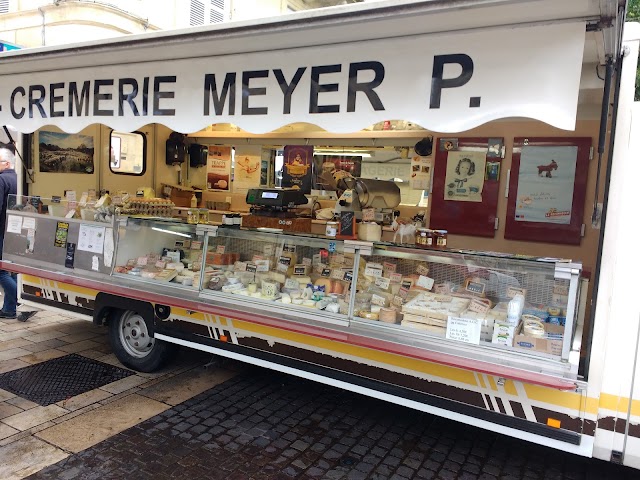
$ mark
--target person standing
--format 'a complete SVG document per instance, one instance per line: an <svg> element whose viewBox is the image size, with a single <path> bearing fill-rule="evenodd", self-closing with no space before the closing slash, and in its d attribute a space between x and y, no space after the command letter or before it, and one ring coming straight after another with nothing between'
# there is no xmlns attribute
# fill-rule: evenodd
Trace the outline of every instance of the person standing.
<svg viewBox="0 0 640 480"><path fill-rule="evenodd" d="M0 144L0 259L2 254L6 223L8 196L17 194L17 175L14 168L15 159L13 145ZM17 318L16 310L17 306L17 283L14 275L4 270L0 270L0 286L4 292L4 301L2 309L0 309L0 318L9 319L13 319Z"/></svg>

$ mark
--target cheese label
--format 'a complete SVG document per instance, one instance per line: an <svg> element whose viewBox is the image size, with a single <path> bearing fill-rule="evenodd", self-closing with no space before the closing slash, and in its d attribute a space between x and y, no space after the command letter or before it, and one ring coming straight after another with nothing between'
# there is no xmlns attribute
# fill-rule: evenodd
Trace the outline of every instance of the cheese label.
<svg viewBox="0 0 640 480"><path fill-rule="evenodd" d="M234 271L239 272L248 270L247 269L247 262L237 261L234 264Z"/></svg>
<svg viewBox="0 0 640 480"><path fill-rule="evenodd" d="M404 302L403 298L401 296L397 295L395 296L394 297L392 303L397 306L402 306Z"/></svg>
<svg viewBox="0 0 640 480"><path fill-rule="evenodd" d="M409 290L403 287L401 287L398 292L398 297L399 295L402 299L406 299L407 296L409 292Z"/></svg>
<svg viewBox="0 0 640 480"><path fill-rule="evenodd" d="M384 262L383 265L383 271L391 273L396 272L397 266L395 263L388 262Z"/></svg>
<svg viewBox="0 0 640 480"><path fill-rule="evenodd" d="M323 268L321 272L321 276L324 277L330 277L331 275L331 269L329 268Z"/></svg>
<svg viewBox="0 0 640 480"><path fill-rule="evenodd" d="M506 291L506 296L509 298L513 298L517 295L521 295L526 298L526 294L527 290L523 288L517 287L509 286Z"/></svg>
<svg viewBox="0 0 640 480"><path fill-rule="evenodd" d="M440 283L442 284L436 284L435 287L434 292L438 294L447 294L451 292L450 287L449 285L445 283Z"/></svg>
<svg viewBox="0 0 640 480"><path fill-rule="evenodd" d="M369 276L378 277L382 277L383 273L383 271L381 268L371 267L367 265L365 269L365 275Z"/></svg>
<svg viewBox="0 0 640 480"><path fill-rule="evenodd" d="M386 300L384 297L374 294L372 296L371 302L373 305L384 306L386 302Z"/></svg>
<svg viewBox="0 0 640 480"><path fill-rule="evenodd" d="M193 250L197 250L202 249L203 242L201 241L192 241L190 247Z"/></svg>
<svg viewBox="0 0 640 480"><path fill-rule="evenodd" d="M476 299L472 299L469 308L470 311L481 314L486 314L490 309L489 305L486 303Z"/></svg>
<svg viewBox="0 0 640 480"><path fill-rule="evenodd" d="M294 266L294 275L306 275L307 273L307 265L302 265L298 264Z"/></svg>
<svg viewBox="0 0 640 480"><path fill-rule="evenodd" d="M274 245L272 244L265 244L263 247L263 251L264 255L268 256L272 256L274 253Z"/></svg>
<svg viewBox="0 0 640 480"><path fill-rule="evenodd" d="M390 279L385 277L377 277L375 281L375 285L380 288L385 290L389 288L390 283Z"/></svg>
<svg viewBox="0 0 640 480"><path fill-rule="evenodd" d="M218 245L216 248L216 253L220 254L224 254L226 249L225 245Z"/></svg>
<svg viewBox="0 0 640 480"><path fill-rule="evenodd" d="M389 277L390 281L390 283L398 284L402 282L402 274L400 273L390 273Z"/></svg>
<svg viewBox="0 0 640 480"><path fill-rule="evenodd" d="M424 288L430 291L434 284L434 279L431 278L423 275L420 275L420 276L417 282L417 286Z"/></svg>
<svg viewBox="0 0 640 480"><path fill-rule="evenodd" d="M344 276L344 271L341 269L336 268L331 271L330 279L331 278L339 280L343 280Z"/></svg>
<svg viewBox="0 0 640 480"><path fill-rule="evenodd" d="M352 271L348 271L344 273L343 281L344 280L350 282L351 282L353 278L353 274Z"/></svg>
<svg viewBox="0 0 640 480"><path fill-rule="evenodd" d="M314 254L312 260L312 264L315 265L322 263L322 255L320 254Z"/></svg>
<svg viewBox="0 0 640 480"><path fill-rule="evenodd" d="M288 289L292 289L296 290L299 289L300 286L297 280L289 278L285 280L284 288Z"/></svg>
<svg viewBox="0 0 640 480"><path fill-rule="evenodd" d="M312 264L312 259L307 257L304 257L302 260L302 264L304 265L311 266Z"/></svg>
<svg viewBox="0 0 640 480"><path fill-rule="evenodd" d="M246 264L246 270L247 272L256 273L257 271L257 265L253 264Z"/></svg>
<svg viewBox="0 0 640 480"><path fill-rule="evenodd" d="M296 251L296 246L294 245L289 244L285 244L283 248L283 252L295 253Z"/></svg>
<svg viewBox="0 0 640 480"><path fill-rule="evenodd" d="M291 258L290 257L282 256L280 257L279 258L278 263L282 265L290 266L291 262Z"/></svg>
<svg viewBox="0 0 640 480"><path fill-rule="evenodd" d="M405 289L408 291L413 285L413 280L403 280L401 283L401 288Z"/></svg>

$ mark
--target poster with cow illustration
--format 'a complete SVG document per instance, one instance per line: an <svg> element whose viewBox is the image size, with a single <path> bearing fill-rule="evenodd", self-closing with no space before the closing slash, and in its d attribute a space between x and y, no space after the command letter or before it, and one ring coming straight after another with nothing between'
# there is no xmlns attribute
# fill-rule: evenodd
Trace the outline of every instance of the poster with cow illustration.
<svg viewBox="0 0 640 480"><path fill-rule="evenodd" d="M586 222L585 215L585 201L591 152L592 139L588 137L523 137L514 139L510 172L507 190L508 197L504 236L507 239L576 245L580 244L584 231L583 226Z"/></svg>
<svg viewBox="0 0 640 480"><path fill-rule="evenodd" d="M516 202L515 220L519 221L564 224L570 224L571 217L578 146L524 146L521 151L520 168L518 178L518 192Z"/></svg>

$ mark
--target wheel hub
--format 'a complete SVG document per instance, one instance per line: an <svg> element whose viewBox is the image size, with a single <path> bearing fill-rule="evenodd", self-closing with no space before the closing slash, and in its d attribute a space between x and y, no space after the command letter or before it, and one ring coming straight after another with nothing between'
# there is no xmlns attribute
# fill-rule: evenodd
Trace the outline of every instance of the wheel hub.
<svg viewBox="0 0 640 480"><path fill-rule="evenodd" d="M145 321L140 315L134 312L126 312L121 318L119 331L121 343L128 354L138 358L142 358L148 355L152 349L154 344L154 340L150 335Z"/></svg>

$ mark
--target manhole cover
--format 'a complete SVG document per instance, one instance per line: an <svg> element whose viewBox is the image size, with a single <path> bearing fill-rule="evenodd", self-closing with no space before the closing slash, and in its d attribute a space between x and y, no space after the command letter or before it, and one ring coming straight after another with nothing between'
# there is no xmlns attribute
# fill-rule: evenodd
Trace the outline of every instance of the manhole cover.
<svg viewBox="0 0 640 480"><path fill-rule="evenodd" d="M129 376L133 374L133 372L75 354L71 354L34 365L5 373L0 375L0 388L4 389L40 405L45 406L64 400Z"/></svg>

